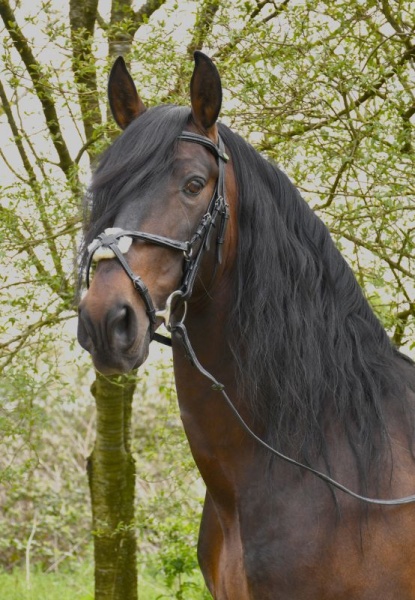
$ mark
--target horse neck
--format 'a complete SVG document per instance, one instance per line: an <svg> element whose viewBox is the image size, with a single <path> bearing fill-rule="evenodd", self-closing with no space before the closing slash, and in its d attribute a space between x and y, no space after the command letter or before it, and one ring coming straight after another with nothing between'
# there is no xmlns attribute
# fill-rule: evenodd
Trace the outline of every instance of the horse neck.
<svg viewBox="0 0 415 600"><path fill-rule="evenodd" d="M220 393L212 389L212 383L205 377L189 362L180 343L174 342L173 347L174 367L179 406L184 428L195 460L202 475L211 493L217 487L222 489L229 483L228 493L234 494L231 483L246 477L253 454L252 441L242 429ZM234 360L225 335L231 300L231 288L223 283L220 287L220 293L212 294L210 300L195 306L190 305L186 321L189 338L196 356L203 367L225 386L227 392L242 415L249 423L249 415L243 398L238 397ZM241 456L246 453L246 460Z"/></svg>

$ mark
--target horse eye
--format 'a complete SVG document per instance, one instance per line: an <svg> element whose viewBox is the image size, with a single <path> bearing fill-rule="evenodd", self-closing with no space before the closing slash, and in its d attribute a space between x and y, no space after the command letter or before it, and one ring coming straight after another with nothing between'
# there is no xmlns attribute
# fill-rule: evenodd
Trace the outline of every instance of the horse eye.
<svg viewBox="0 0 415 600"><path fill-rule="evenodd" d="M204 182L198 179L193 179L186 183L184 187L184 192L189 195L193 195L194 196L199 194L202 190L204 186Z"/></svg>

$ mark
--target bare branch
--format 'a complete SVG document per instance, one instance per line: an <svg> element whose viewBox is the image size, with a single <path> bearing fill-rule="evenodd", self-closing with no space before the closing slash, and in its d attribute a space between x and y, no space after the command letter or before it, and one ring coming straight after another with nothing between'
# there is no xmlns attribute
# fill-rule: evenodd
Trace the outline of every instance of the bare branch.
<svg viewBox="0 0 415 600"><path fill-rule="evenodd" d="M335 116L328 118L316 123L304 126L285 132L281 132L281 136L285 138L291 138L302 135L307 132L317 130L338 120L345 115L353 111L355 111L368 100L373 98L378 95L379 91L384 85L389 80L397 73L397 67L403 65L415 57L415 45L412 45L400 58L394 67L385 73L377 82L372 84L361 96L347 107L336 113Z"/></svg>

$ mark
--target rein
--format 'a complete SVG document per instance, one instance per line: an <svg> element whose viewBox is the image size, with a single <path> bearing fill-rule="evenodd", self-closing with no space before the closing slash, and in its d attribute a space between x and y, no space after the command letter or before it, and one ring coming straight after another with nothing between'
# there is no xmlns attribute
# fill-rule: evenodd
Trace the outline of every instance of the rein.
<svg viewBox="0 0 415 600"><path fill-rule="evenodd" d="M88 289L90 284L90 272L94 254L100 249L110 249L119 262L143 300L150 323L150 338L170 346L172 346L171 338L155 333L157 318L162 318L167 329L180 341L191 364L206 378L212 383L212 389L219 391L242 427L257 443L277 457L288 463L311 473L326 483L356 499L369 504L388 506L397 506L415 502L415 495L390 500L384 499L369 498L352 491L329 476L278 451L255 434L242 417L225 390L225 386L201 365L191 345L184 322L186 316L187 302L192 293L195 280L205 251L209 249L209 240L212 229L217 227L217 220L220 219L216 243L216 265L222 261L222 246L224 242L227 223L229 216L229 207L225 200L224 167L229 158L224 151L224 144L219 136L218 146L206 137L190 132L182 132L178 140L203 145L216 156L219 170L217 183L208 207L191 239L186 242L140 231L132 231L120 229L105 230L88 247L89 252L86 267L86 282ZM120 239L124 237L141 240L184 253L184 271L181 287L169 296L164 309L156 310L148 289L141 277L132 271L119 246ZM173 302L177 300L184 304L184 314L179 322L171 324L171 316L174 309Z"/></svg>
<svg viewBox="0 0 415 600"><path fill-rule="evenodd" d="M390 500L370 498L361 495L351 490L325 474L278 451L256 435L244 420L231 400L225 390L225 386L221 383L209 372L200 364L190 342L183 319L178 323L170 327L172 335L176 335L180 340L185 350L187 357L193 366L197 368L202 375L211 381L213 389L220 392L231 410L245 431L257 442L268 451L284 461L309 472L316 476L331 486L341 491L358 500L371 504L389 506L396 506L415 502L415 495Z"/></svg>

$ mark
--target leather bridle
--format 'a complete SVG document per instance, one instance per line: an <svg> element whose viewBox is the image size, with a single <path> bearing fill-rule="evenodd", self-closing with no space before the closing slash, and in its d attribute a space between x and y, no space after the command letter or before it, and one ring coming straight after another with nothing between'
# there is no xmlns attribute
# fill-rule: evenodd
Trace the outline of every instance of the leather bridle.
<svg viewBox="0 0 415 600"><path fill-rule="evenodd" d="M91 264L96 251L101 248L109 248L113 253L130 279L143 300L150 323L150 339L171 346L171 339L155 332L157 317L162 317L169 328L173 301L180 300L183 304L191 297L195 281L204 253L209 247L210 236L213 229L217 227L216 248L216 265L222 261L222 247L225 237L226 228L229 217L229 207L225 200L225 176L224 167L229 157L225 154L223 142L219 136L217 145L206 137L195 133L184 131L178 136L178 140L202 145L213 153L218 163L218 175L217 182L206 212L201 219L192 237L186 241L182 241L146 232L120 229L109 233L104 232L98 235L88 248L89 252L86 265L86 284L89 289ZM140 240L174 250L182 252L184 256L183 275L180 288L171 294L167 300L165 309L157 311L148 289L141 277L133 272L119 247L119 239L126 237Z"/></svg>
<svg viewBox="0 0 415 600"><path fill-rule="evenodd" d="M363 502L376 505L395 506L415 502L415 495L390 500L369 498L356 493L325 474L313 468L283 454L258 437L241 416L225 390L225 386L203 367L195 354L190 342L184 322L186 314L186 302L190 298L198 271L205 252L209 246L209 239L213 228L218 228L216 243L216 264L220 263L222 258L222 247L225 237L226 227L229 216L229 208L225 198L225 164L229 159L224 150L224 145L219 135L217 146L208 138L194 133L185 131L178 136L178 140L200 144L212 152L218 161L218 177L216 186L207 210L190 240L182 241L140 231L132 231L120 229L116 232L107 233L103 231L88 247L89 252L86 265L86 283L89 288L91 266L94 254L100 248L109 248L118 260L143 300L150 323L150 338L171 346L171 339L155 332L157 317L162 317L168 330L180 340L191 363L205 377L210 381L214 390L219 391L243 428L253 439L269 452L288 463L311 473L329 485ZM124 237L137 239L184 253L183 277L180 288L170 295L163 310L156 310L148 289L139 275L134 274L119 247L119 240ZM184 312L180 321L171 324L173 303L177 300L184 304Z"/></svg>

